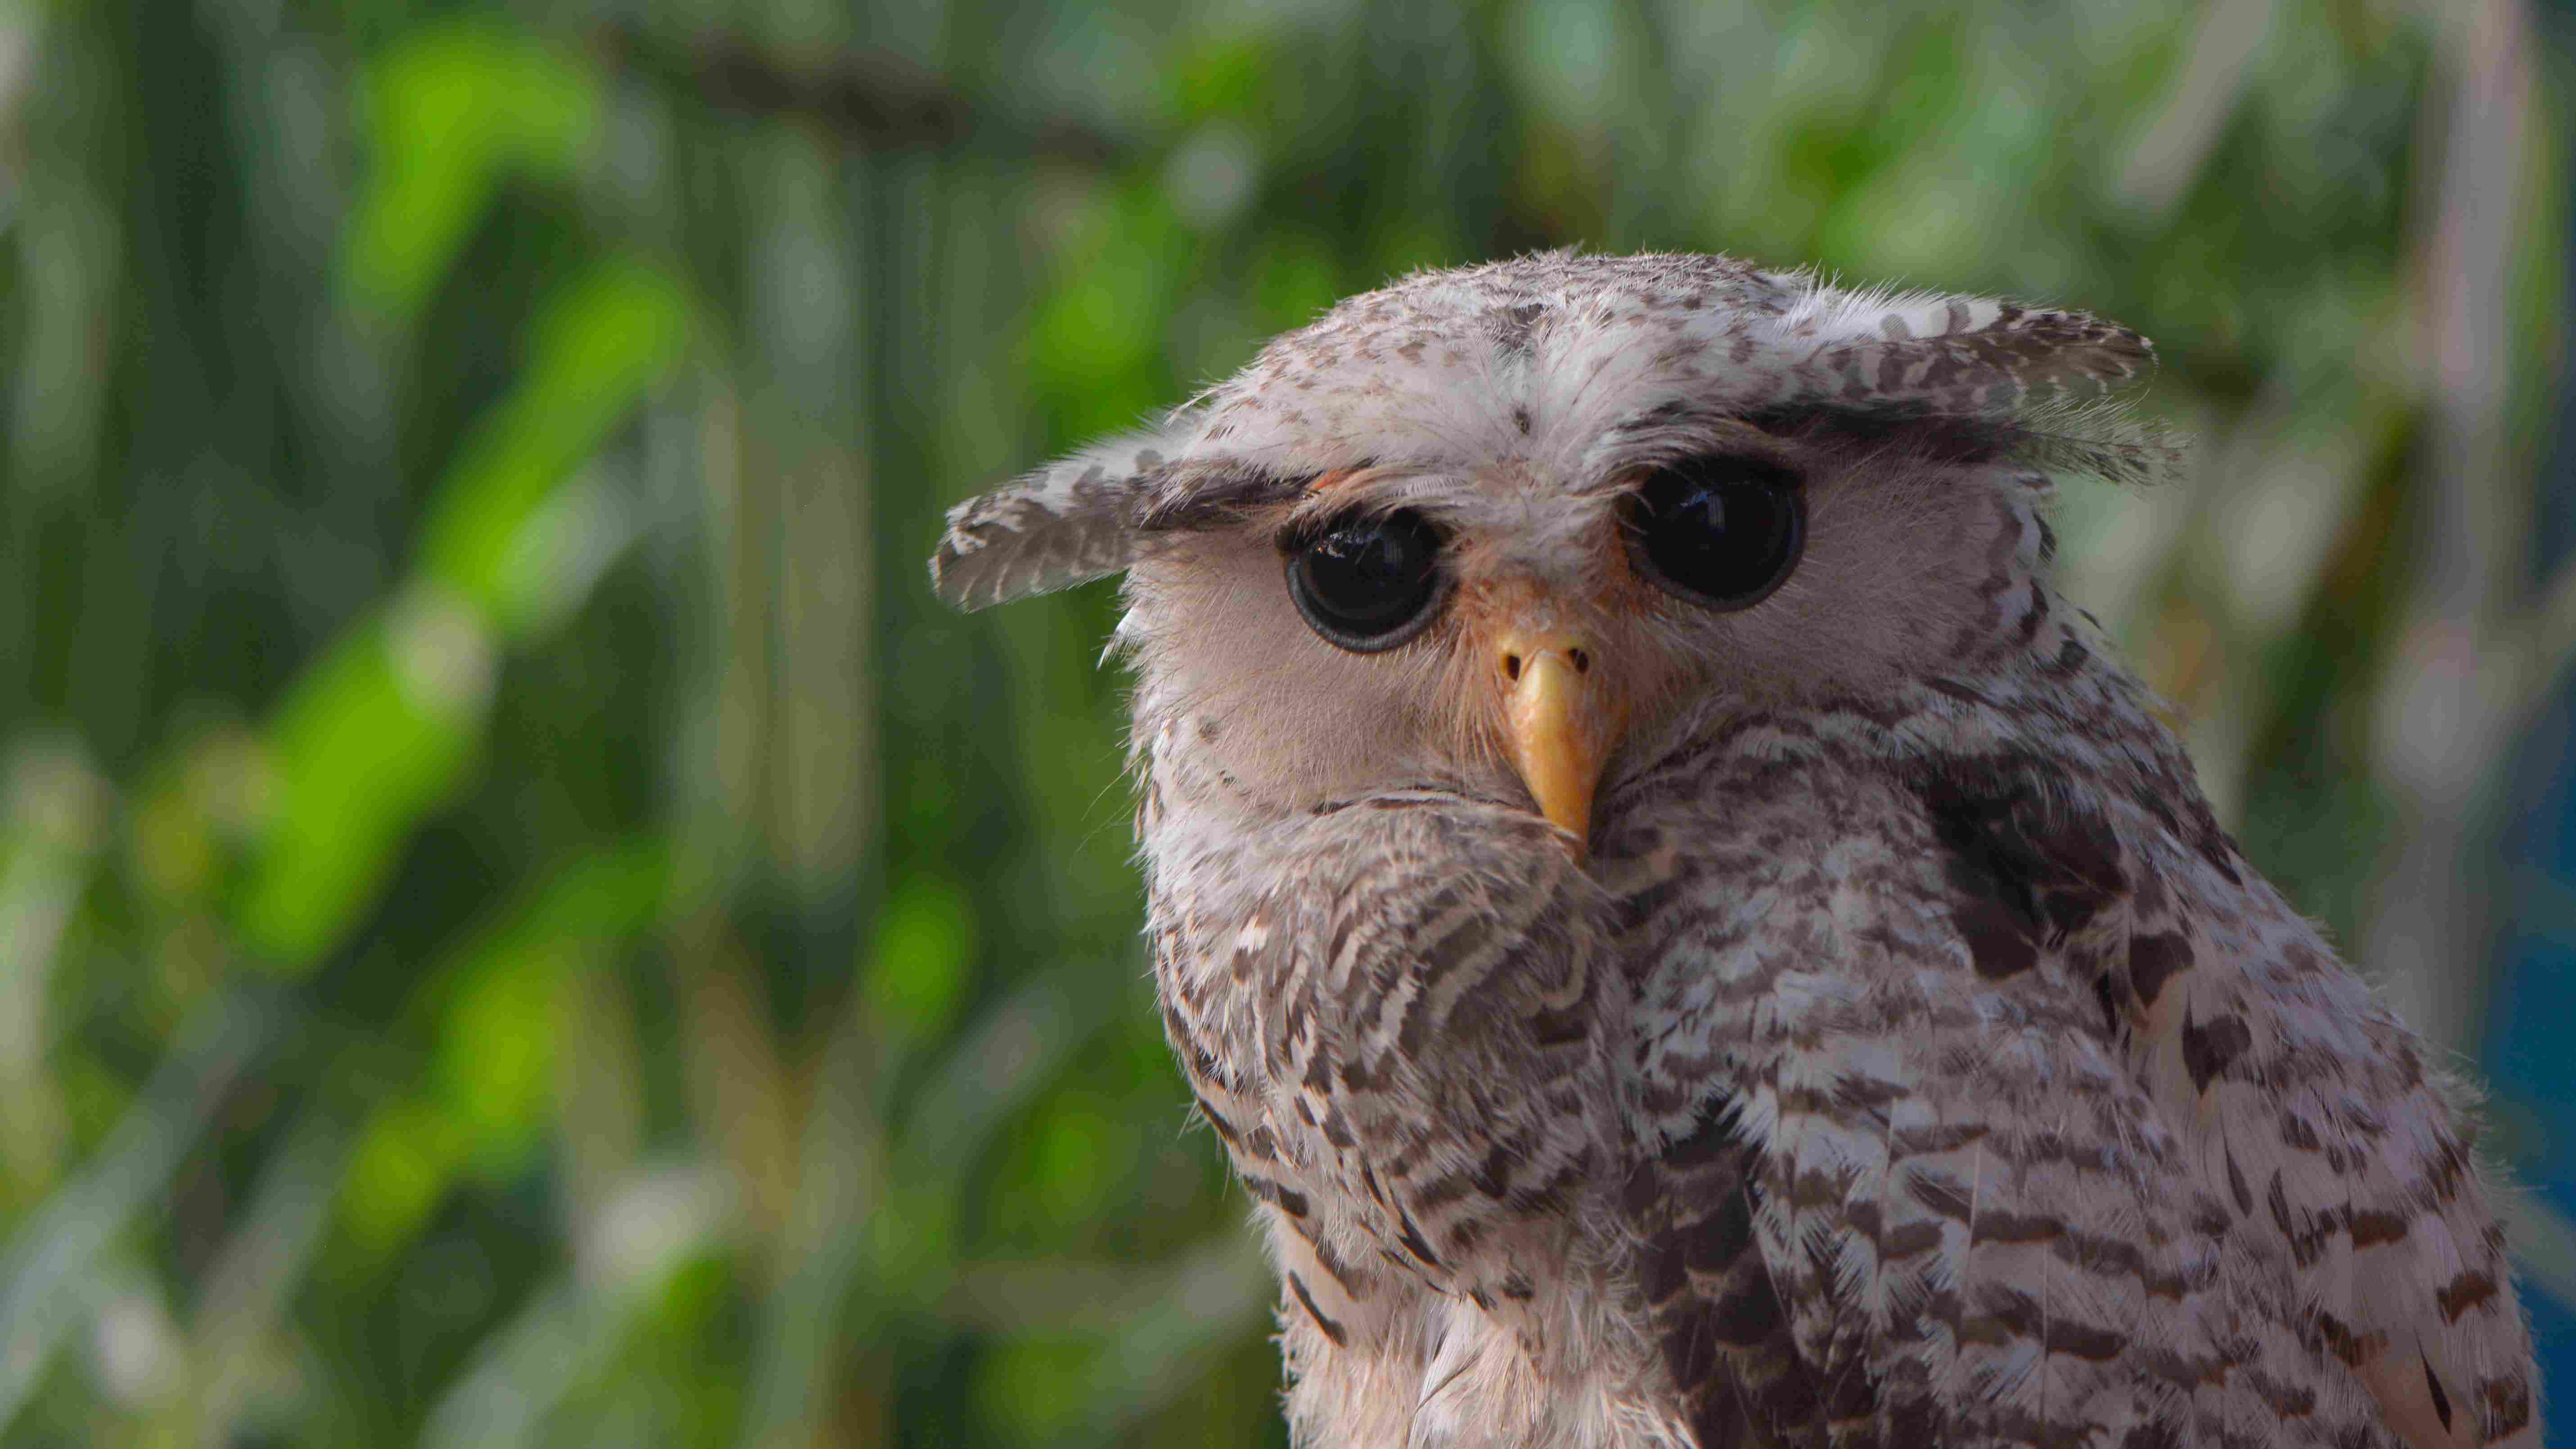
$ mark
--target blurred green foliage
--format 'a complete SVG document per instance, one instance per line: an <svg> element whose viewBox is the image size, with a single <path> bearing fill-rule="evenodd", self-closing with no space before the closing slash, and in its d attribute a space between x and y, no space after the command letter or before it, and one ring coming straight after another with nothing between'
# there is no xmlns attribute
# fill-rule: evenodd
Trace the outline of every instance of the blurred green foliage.
<svg viewBox="0 0 2576 1449"><path fill-rule="evenodd" d="M2361 932L2376 840L2399 817L2372 751L2372 702L2404 624L2444 396L2424 365L2450 146L2481 50L2455 15L2387 0L1899 7L1845 0L1244 5L615 6L103 0L0 14L0 417L0 1438L14 1444L1276 1444L1266 1275L1210 1139L1190 1133L1151 1007L1128 844L1107 586L969 622L940 612L919 581L941 509L965 493L1179 399L1335 298L1412 269L1556 245L1723 250L1891 281L2064 300L2141 326L2168 359L2155 404L2210 442L2201 484L2068 503L2075 587L2141 654L2258 859L2346 933ZM2557 119L2525 84L2512 189L2471 216L2505 324L2475 335L2503 495L2526 492L2559 311Z"/></svg>

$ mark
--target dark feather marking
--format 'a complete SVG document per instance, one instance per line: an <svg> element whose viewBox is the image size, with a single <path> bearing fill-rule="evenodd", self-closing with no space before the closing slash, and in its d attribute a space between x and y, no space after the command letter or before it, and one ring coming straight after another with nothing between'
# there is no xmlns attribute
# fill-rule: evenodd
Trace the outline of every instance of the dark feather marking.
<svg viewBox="0 0 2576 1449"><path fill-rule="evenodd" d="M1939 416L1909 404L1818 396L1790 405L1757 411L1741 420L1766 433L1803 445L1878 455L1894 449L1935 464L1974 465L1994 462L2012 453L2020 439L2017 429L1995 421Z"/></svg>
<svg viewBox="0 0 2576 1449"><path fill-rule="evenodd" d="M2530 1384L2524 1375L2518 1373L2484 1380L2479 1387L2479 1398L2486 1410L2486 1438L2490 1441L2518 1432L2530 1424L2533 1414L2533 1397Z"/></svg>
<svg viewBox="0 0 2576 1449"><path fill-rule="evenodd" d="M1546 310L1542 303L1530 302L1512 306L1494 313L1491 320L1497 348L1508 355L1526 355L1532 348L1532 333Z"/></svg>
<svg viewBox="0 0 2576 1449"><path fill-rule="evenodd" d="M2349 1368L2359 1369L2385 1339L2385 1334L2359 1335L2333 1313L2319 1312L2316 1318L2317 1331L2328 1351Z"/></svg>
<svg viewBox="0 0 2576 1449"><path fill-rule="evenodd" d="M1660 1155L1664 1166L1677 1170L1696 1170L1715 1165L1728 1153L1742 1151L1747 1144L1739 1129L1733 1100L1722 1096L1712 1096L1701 1105L1689 1134L1666 1145Z"/></svg>
<svg viewBox="0 0 2576 1449"><path fill-rule="evenodd" d="M1683 1413L1704 1449L1758 1443L1804 1443L1823 1428L1815 1419L1823 1397L1811 1366L1799 1359L1780 1299L1754 1235L1760 1196L1752 1178L1753 1150L1729 1099L1714 1096L1699 1103L1691 1128L1629 1174L1621 1200L1639 1234L1639 1280Z"/></svg>
<svg viewBox="0 0 2576 1449"><path fill-rule="evenodd" d="M2437 1415L2445 1431L2451 1430L2453 1423L2453 1411L2449 1396L2440 1378L2427 1360L2418 1355L2423 1364L2424 1377Z"/></svg>
<svg viewBox="0 0 2576 1449"><path fill-rule="evenodd" d="M2251 1044L2251 1031L2242 1019L2233 1015L2219 1015L2205 1023L2197 1022L2187 1010L2181 1032L2181 1051L2184 1063L2198 1091L2204 1093Z"/></svg>
<svg viewBox="0 0 2576 1449"><path fill-rule="evenodd" d="M1294 1296L1322 1333L1337 1346L1347 1346L1347 1333L1343 1326L1323 1312L1299 1276L1291 1271L1286 1275Z"/></svg>
<svg viewBox="0 0 2576 1449"><path fill-rule="evenodd" d="M2436 1301L2446 1323L2456 1323L2464 1313L2496 1296L2499 1287L2493 1277L2473 1269L2464 1271L2436 1292Z"/></svg>
<svg viewBox="0 0 2576 1449"><path fill-rule="evenodd" d="M1964 1223L1970 1219L1972 1204L1971 1196L1966 1186L1948 1175L1917 1170L1908 1173L1905 1182L1907 1193L1920 1205L1943 1216Z"/></svg>
<svg viewBox="0 0 2576 1449"><path fill-rule="evenodd" d="M1241 1173L1247 1189L1254 1196L1273 1204L1292 1218L1305 1219L1310 1213L1310 1202L1304 1194L1265 1178L1246 1173Z"/></svg>
<svg viewBox="0 0 2576 1449"><path fill-rule="evenodd" d="M1989 979L2004 979L2038 965L2038 944L2030 938L2027 922L2011 911L2005 902L1971 899L1954 903L1953 920L1968 947L1978 973Z"/></svg>
<svg viewBox="0 0 2576 1449"><path fill-rule="evenodd" d="M2125 892L2116 839L2101 818L2057 804L2072 792L2053 787L2053 767L2033 758L2006 756L1933 775L1915 786L1937 839L1947 849L1953 920L1981 976L2004 979L2036 966L2043 950L2053 948ZM2120 992L2115 982L2097 981L2107 1034L2117 1028Z"/></svg>
<svg viewBox="0 0 2576 1449"><path fill-rule="evenodd" d="M1753 1245L1753 1227L1749 1199L1741 1191L1722 1199L1715 1212L1688 1232L1684 1259L1691 1270L1702 1275L1714 1275L1732 1266L1738 1257Z"/></svg>
<svg viewBox="0 0 2576 1449"><path fill-rule="evenodd" d="M1566 1009L1559 1011L1543 1010L1529 1015L1527 1023L1534 1044L1544 1049L1579 1043L1589 1038L1594 1018L1593 1006L1588 989L1583 997Z"/></svg>
<svg viewBox="0 0 2576 1449"><path fill-rule="evenodd" d="M1404 1249L1425 1265L1437 1270L1444 1266L1408 1212L1399 1207L1398 1214L1400 1228L1399 1241Z"/></svg>
<svg viewBox="0 0 2576 1449"><path fill-rule="evenodd" d="M2229 1144L2223 1148L2230 1192L2240 1212L2249 1215L2254 1212L2255 1202L2251 1188Z"/></svg>
<svg viewBox="0 0 2576 1449"><path fill-rule="evenodd" d="M2141 1005L2152 1006L2171 977L2192 967L2194 960L2188 941L2179 934L2132 935L2129 950L2129 971L2132 987Z"/></svg>
<svg viewBox="0 0 2576 1449"><path fill-rule="evenodd" d="M1241 1139L1233 1124L1201 1095L1194 1094L1194 1099L1200 1113L1221 1138L1231 1146L1240 1146Z"/></svg>
<svg viewBox="0 0 2576 1449"><path fill-rule="evenodd" d="M2105 1035L2116 1033L2121 1022L2120 991L2111 974L2106 971L2095 974L2092 988L2103 1019Z"/></svg>

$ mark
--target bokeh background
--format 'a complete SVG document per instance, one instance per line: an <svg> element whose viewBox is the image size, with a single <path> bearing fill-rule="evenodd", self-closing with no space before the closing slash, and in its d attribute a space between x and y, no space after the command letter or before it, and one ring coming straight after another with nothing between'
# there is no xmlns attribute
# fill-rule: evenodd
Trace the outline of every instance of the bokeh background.
<svg viewBox="0 0 2576 1449"><path fill-rule="evenodd" d="M2529 1183L2513 1225L2553 1363L2576 1347L2576 822L2566 661L2576 645L2576 460L2559 434L2569 266L2569 12L2522 0L2089 0L1906 7L1881 0L1111 3L939 0L851 10L805 0L506 6L414 0L12 0L0 9L0 1443L35 1445L1278 1445L1266 1280L1211 1137L1189 1131L1146 988L1104 586L969 619L935 606L921 569L945 505L1235 368L1265 335L1409 269L1553 247L1706 249L2097 309L2152 334L2166 361L2150 406L2202 440L2193 477L2157 491L2069 490L2070 582L2173 701L2219 807L2253 854L2492 1092L2486 1149Z"/></svg>

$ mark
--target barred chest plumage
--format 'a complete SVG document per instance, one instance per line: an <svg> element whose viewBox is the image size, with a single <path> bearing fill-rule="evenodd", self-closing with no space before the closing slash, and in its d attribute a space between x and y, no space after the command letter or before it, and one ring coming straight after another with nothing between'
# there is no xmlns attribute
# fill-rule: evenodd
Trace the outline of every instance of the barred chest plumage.
<svg viewBox="0 0 2576 1449"><path fill-rule="evenodd" d="M2394 1443L2371 1382L2320 1375L2318 1347L2357 1363L2384 1360L2411 1280L2471 1321L2414 1343L2415 1374L2385 1388L2445 1434L2483 1403L2505 1438L2530 1410L2514 1361L2480 1359L2478 1320L2511 1333L2498 1243L2412 1046L2159 768L2111 781L2027 753L2008 707L1930 691L1796 717L1747 717L1606 793L1586 870L1513 810L1424 790L1368 799L1257 832L1192 830L1190 770L1157 766L1146 842L1166 1024L1205 1115L1253 1192L1283 1276L1292 1415L1305 1442L1491 1445L1830 1442L1879 1417L1901 1442L1948 1442L1944 1396L2010 1399L2032 1444L2084 1422L2226 1442ZM1855 1392L1880 1338L1913 1343L1923 1396L1908 1410ZM2294 1401L2304 1434L2242 1427ZM1933 736L1952 742L1937 759L1903 747Z"/></svg>
<svg viewBox="0 0 2576 1449"><path fill-rule="evenodd" d="M1625 1039L1629 984L1615 974L1615 902L1573 863L1557 834L1519 809L1430 790L1375 795L1247 831L1208 793L1224 785L1150 752L1142 837L1152 882L1150 916L1165 1023L1203 1119L1219 1136L1253 1198L1281 1278L1292 1419L1308 1443L1658 1445L1688 1443L1648 1409L1654 1367L1617 1211L1617 1166L1631 1158L1617 1045Z"/></svg>

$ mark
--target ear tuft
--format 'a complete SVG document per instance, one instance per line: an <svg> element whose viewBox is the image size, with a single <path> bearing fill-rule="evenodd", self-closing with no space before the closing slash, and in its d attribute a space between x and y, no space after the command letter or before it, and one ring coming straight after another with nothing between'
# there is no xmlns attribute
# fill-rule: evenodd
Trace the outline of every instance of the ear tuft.
<svg viewBox="0 0 2576 1449"><path fill-rule="evenodd" d="M2147 486L2177 480L2185 474L2189 459L2188 438L2160 419L2138 417L2121 402L2063 403L2029 409L2005 421L2006 446L2014 457L2050 472L2097 477L2115 484Z"/></svg>
<svg viewBox="0 0 2576 1449"><path fill-rule="evenodd" d="M1875 336L1821 346L1803 365L1815 379L1843 397L1884 399L1943 416L1996 418L2033 408L2104 398L2152 375L2156 361L2152 344L2133 330L2077 313L2027 310L2006 301L1973 304L1953 302L1937 318L1957 329L1925 334L1914 329L1925 320L1894 309L1880 317Z"/></svg>
<svg viewBox="0 0 2576 1449"><path fill-rule="evenodd" d="M2121 482L2151 482L2177 475L2185 457L2184 443L2161 424L2132 417L2118 396L2148 380L2157 366L2153 344L2132 329L2076 312L2028 308L2002 299L1874 294L1820 296L1790 335L1813 339L1813 350L1791 369L1804 385L1807 405L1865 414L1972 421L1996 429L2011 454L2041 467L2097 475Z"/></svg>
<svg viewBox="0 0 2576 1449"><path fill-rule="evenodd" d="M1096 444L992 492L965 501L948 512L946 530L929 564L933 588L947 603L970 611L1087 582L1125 569L1134 559L1140 514L1152 492L1152 483L1166 469L1166 433L1157 431Z"/></svg>

